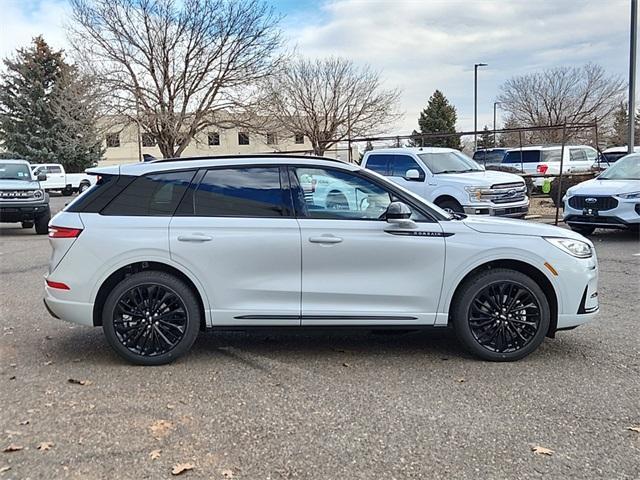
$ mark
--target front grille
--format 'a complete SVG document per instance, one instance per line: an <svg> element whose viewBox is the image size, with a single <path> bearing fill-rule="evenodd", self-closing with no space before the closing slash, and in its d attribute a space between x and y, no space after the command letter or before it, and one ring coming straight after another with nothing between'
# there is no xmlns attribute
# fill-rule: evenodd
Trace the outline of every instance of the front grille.
<svg viewBox="0 0 640 480"><path fill-rule="evenodd" d="M524 194L520 194L520 195L513 196L511 197L497 198L493 200L493 203L498 204L510 203L519 202L525 200L525 196Z"/></svg>
<svg viewBox="0 0 640 480"><path fill-rule="evenodd" d="M509 188L507 189L514 188L524 188L525 184L521 182L511 182L513 183L509 183L495 184L490 187L492 189L500 189Z"/></svg>
<svg viewBox="0 0 640 480"><path fill-rule="evenodd" d="M38 190L0 190L0 200L7 200L42 198L42 192Z"/></svg>
<svg viewBox="0 0 640 480"><path fill-rule="evenodd" d="M520 202L525 200L526 196L526 187L524 183L520 182L513 182L509 183L505 183L492 185L489 189L482 190L481 195L482 199L491 201L495 204L502 204Z"/></svg>
<svg viewBox="0 0 640 480"><path fill-rule="evenodd" d="M574 196L569 199L568 203L572 208L581 210L585 208L603 211L613 209L618 206L618 200L610 196Z"/></svg>

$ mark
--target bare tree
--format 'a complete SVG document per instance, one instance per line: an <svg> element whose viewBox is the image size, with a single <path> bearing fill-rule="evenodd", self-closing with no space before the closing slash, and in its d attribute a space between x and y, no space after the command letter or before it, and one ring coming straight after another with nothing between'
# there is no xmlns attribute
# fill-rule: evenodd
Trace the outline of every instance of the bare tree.
<svg viewBox="0 0 640 480"><path fill-rule="evenodd" d="M345 140L349 134L353 137L380 133L397 117L396 108L400 91L393 89L382 89L380 75L367 66L359 67L349 60L331 57L326 59L312 60L301 59L289 62L278 75L264 81L264 109L273 126L291 134L301 134L309 137L315 155L321 155L339 142Z"/></svg>
<svg viewBox="0 0 640 480"><path fill-rule="evenodd" d="M229 118L228 112L241 109L252 101L255 83L271 75L280 61L276 53L281 44L280 32L277 28L278 20L271 8L257 0L71 0L73 19L69 27L70 38L79 63L89 69L93 77L101 79L103 88L109 93L109 101L103 110L139 124L144 132L154 136L164 157L179 156L196 134L217 123L220 117Z"/></svg>
<svg viewBox="0 0 640 480"><path fill-rule="evenodd" d="M600 120L606 120L619 104L624 94L625 84L621 78L607 75L601 66L594 64L587 64L581 67L557 67L534 73L513 77L502 85L498 100L501 104L501 109L508 113L513 125L524 126L542 126L563 123L565 118L569 123L591 123L596 117ZM536 133L536 141L551 142L559 142L562 134L560 130Z"/></svg>

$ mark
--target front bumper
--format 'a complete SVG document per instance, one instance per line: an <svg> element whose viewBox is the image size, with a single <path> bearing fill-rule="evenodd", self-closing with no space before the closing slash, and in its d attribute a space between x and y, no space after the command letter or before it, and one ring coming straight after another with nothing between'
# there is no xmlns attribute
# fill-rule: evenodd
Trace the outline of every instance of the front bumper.
<svg viewBox="0 0 640 480"><path fill-rule="evenodd" d="M515 203L504 204L480 203L463 206L465 214L474 215L485 215L518 218L524 217L528 213L529 207L529 202L528 198L524 201Z"/></svg>
<svg viewBox="0 0 640 480"><path fill-rule="evenodd" d="M33 202L12 202L10 203L0 203L0 222L5 222L9 223L27 221L32 221L42 216L50 214L49 204L46 202L39 203Z"/></svg>
<svg viewBox="0 0 640 480"><path fill-rule="evenodd" d="M565 199L564 206L563 220L569 225L582 226L593 226L599 228L626 229L632 226L640 224L640 200L636 199L624 199L616 197L618 201L617 207L607 210L600 210L578 209L574 208L569 205L568 199Z"/></svg>

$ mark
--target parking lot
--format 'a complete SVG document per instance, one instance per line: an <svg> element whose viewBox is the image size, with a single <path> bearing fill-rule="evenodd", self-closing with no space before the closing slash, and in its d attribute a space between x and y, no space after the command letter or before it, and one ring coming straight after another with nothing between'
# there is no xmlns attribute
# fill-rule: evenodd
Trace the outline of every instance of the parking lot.
<svg viewBox="0 0 640 480"><path fill-rule="evenodd" d="M597 321L546 340L537 352L517 363L496 364L477 361L462 351L451 333L445 331L397 334L345 333L286 334L267 331L256 333L210 333L201 335L190 354L174 364L150 369L126 364L109 349L101 330L67 324L49 316L42 303L43 280L49 257L48 239L16 225L1 225L0 230L0 423L1 429L0 478L169 478L176 464L190 464L183 478L308 478L313 479L500 478L584 478L640 478L640 432L629 429L640 426L640 241L631 233L598 230L593 237L600 263L600 316ZM69 198L52 197L53 210L60 209ZM536 446L551 450L549 455L533 452Z"/></svg>

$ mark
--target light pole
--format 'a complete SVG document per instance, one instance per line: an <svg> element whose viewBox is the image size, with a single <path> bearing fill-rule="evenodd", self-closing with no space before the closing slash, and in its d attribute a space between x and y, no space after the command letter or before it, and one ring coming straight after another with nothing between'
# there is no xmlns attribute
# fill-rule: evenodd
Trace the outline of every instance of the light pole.
<svg viewBox="0 0 640 480"><path fill-rule="evenodd" d="M635 141L634 137L635 121L635 94L636 72L636 54L637 32L637 0L631 0L631 13L630 36L629 80L628 105L628 138L627 143L628 153L633 153Z"/></svg>
<svg viewBox="0 0 640 480"><path fill-rule="evenodd" d="M503 103L501 102L494 102L493 107L493 146L495 149L496 145L496 109L497 105Z"/></svg>
<svg viewBox="0 0 640 480"><path fill-rule="evenodd" d="M477 150L477 77L478 67L489 66L485 63L475 63L474 66L474 151Z"/></svg>

